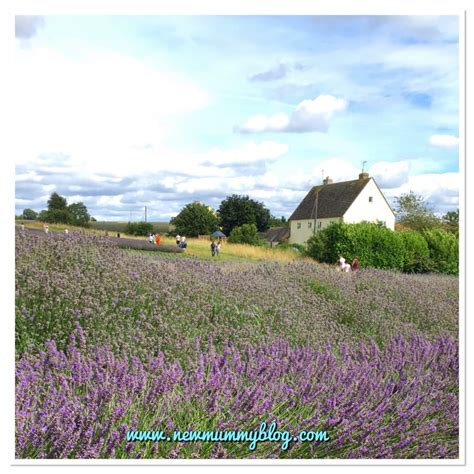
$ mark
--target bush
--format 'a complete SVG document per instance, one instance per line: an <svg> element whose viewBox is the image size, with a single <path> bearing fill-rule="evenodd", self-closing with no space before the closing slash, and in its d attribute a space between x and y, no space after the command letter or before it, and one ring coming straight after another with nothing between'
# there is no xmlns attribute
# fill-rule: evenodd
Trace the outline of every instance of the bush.
<svg viewBox="0 0 474 474"><path fill-rule="evenodd" d="M125 228L125 232L131 235L140 236L146 236L152 233L153 233L153 224L148 222L129 222Z"/></svg>
<svg viewBox="0 0 474 474"><path fill-rule="evenodd" d="M370 223L347 224L343 223L335 223L318 232L308 240L308 255L322 262L329 263L335 263L338 259L339 255L343 255L347 261L351 261L357 256L362 267L371 267L402 270L404 263L405 248L403 239L396 233L385 227Z"/></svg>
<svg viewBox="0 0 474 474"><path fill-rule="evenodd" d="M459 244L458 237L455 233L448 232L442 229L434 229L423 232L423 236L426 240L429 251L429 256L433 271L443 273L457 275L459 272Z"/></svg>
<svg viewBox="0 0 474 474"><path fill-rule="evenodd" d="M342 254L349 262L357 255L361 266L388 269L400 270L411 273L437 272L451 274L458 274L459 269L458 254L458 238L456 234L440 229L427 230L422 233L414 230L408 230L397 232L375 224L363 223L353 224L337 223L329 226L318 232L308 240L307 254L321 262L330 263L335 263Z"/></svg>
<svg viewBox="0 0 474 474"><path fill-rule="evenodd" d="M428 245L422 234L416 231L405 230L398 233L404 243L405 249L405 254L404 258L403 271L409 273L424 273L432 270L432 267L430 263Z"/></svg>
<svg viewBox="0 0 474 474"><path fill-rule="evenodd" d="M257 227L255 224L243 224L243 225L236 227L232 230L228 239L228 243L232 243L245 244L257 246L262 246L266 243L259 237Z"/></svg>

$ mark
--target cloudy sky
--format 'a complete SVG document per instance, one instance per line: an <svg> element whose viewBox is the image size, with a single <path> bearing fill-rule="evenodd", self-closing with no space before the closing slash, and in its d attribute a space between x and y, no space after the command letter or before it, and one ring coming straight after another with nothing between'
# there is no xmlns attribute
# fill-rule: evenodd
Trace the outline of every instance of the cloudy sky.
<svg viewBox="0 0 474 474"><path fill-rule="evenodd" d="M389 199L411 190L422 195L439 213L458 208L459 170L458 141L458 17L354 16L230 16L220 17L162 16L56 16L36 17L16 16L15 67L16 214L25 208L44 209L49 195L55 190L71 202L83 201L97 220L140 220L147 205L149 220L169 220L187 203L197 200L216 208L230 193L245 194L264 202L275 216L289 216L312 185L321 183L324 174L336 181L356 179L363 162Z"/></svg>

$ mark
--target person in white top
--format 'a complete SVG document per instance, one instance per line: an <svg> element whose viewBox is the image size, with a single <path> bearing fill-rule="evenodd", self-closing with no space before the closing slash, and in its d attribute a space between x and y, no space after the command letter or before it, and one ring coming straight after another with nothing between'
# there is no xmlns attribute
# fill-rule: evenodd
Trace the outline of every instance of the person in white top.
<svg viewBox="0 0 474 474"><path fill-rule="evenodd" d="M351 270L351 266L347 261L344 265L344 272L349 272Z"/></svg>
<svg viewBox="0 0 474 474"><path fill-rule="evenodd" d="M338 263L339 262L341 272L342 271L344 271L345 267L346 260L345 259L341 254L339 257Z"/></svg>
<svg viewBox="0 0 474 474"><path fill-rule="evenodd" d="M178 235L176 235L176 245L178 245L179 246L181 241L181 237L178 233Z"/></svg>
<svg viewBox="0 0 474 474"><path fill-rule="evenodd" d="M216 253L218 257L220 254L221 248L221 244L219 241L216 247Z"/></svg>
<svg viewBox="0 0 474 474"><path fill-rule="evenodd" d="M64 230L65 235L68 235L69 233L69 231L66 227Z"/></svg>
<svg viewBox="0 0 474 474"><path fill-rule="evenodd" d="M149 243L153 243L154 242L154 238L155 238L154 234L150 233L149 236Z"/></svg>

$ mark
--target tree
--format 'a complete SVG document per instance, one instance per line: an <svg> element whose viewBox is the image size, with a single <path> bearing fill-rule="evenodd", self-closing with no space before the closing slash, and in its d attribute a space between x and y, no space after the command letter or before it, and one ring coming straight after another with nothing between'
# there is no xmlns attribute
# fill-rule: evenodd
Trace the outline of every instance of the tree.
<svg viewBox="0 0 474 474"><path fill-rule="evenodd" d="M442 219L446 229L447 230L454 233L458 233L459 231L459 209L455 210L457 211L450 211L445 214Z"/></svg>
<svg viewBox="0 0 474 474"><path fill-rule="evenodd" d="M77 226L81 226L85 227L89 226L89 223L91 219L86 206L81 202L73 203L68 206L67 209L71 215L72 219L71 219L70 223Z"/></svg>
<svg viewBox="0 0 474 474"><path fill-rule="evenodd" d="M218 211L221 225L225 234L229 235L234 228L246 224L254 224L259 232L264 232L269 228L270 216L270 211L265 207L263 203L250 199L249 196L242 196L234 194L222 201Z"/></svg>
<svg viewBox="0 0 474 474"><path fill-rule="evenodd" d="M54 192L55 193L52 193L47 203L48 207L48 211L61 210L67 210L67 202L66 198L62 197L58 193Z"/></svg>
<svg viewBox="0 0 474 474"><path fill-rule="evenodd" d="M149 222L128 222L127 227L126 225L125 232L128 234L138 236L147 236L152 233L153 233L153 224Z"/></svg>
<svg viewBox="0 0 474 474"><path fill-rule="evenodd" d="M272 215L270 218L268 223L269 227L269 228L276 227L288 227L288 222L284 216L282 216L279 218L276 217Z"/></svg>
<svg viewBox="0 0 474 474"><path fill-rule="evenodd" d="M30 208L26 208L25 210L24 208L21 218L27 220L33 220L37 219L38 215L38 213L32 209Z"/></svg>
<svg viewBox="0 0 474 474"><path fill-rule="evenodd" d="M41 222L48 222L48 212L47 210L44 210L40 211L37 217L37 219Z"/></svg>
<svg viewBox="0 0 474 474"><path fill-rule="evenodd" d="M423 197L415 194L411 190L410 193L401 195L400 197L396 198L396 206L395 211L397 222L410 229L421 231L441 226L441 221L433 212L430 206L425 202Z"/></svg>
<svg viewBox="0 0 474 474"><path fill-rule="evenodd" d="M218 229L219 220L214 210L210 207L198 202L193 202L185 206L178 215L173 218L170 222L174 227L175 232L179 234L191 237L196 237L199 235L208 235Z"/></svg>
<svg viewBox="0 0 474 474"><path fill-rule="evenodd" d="M235 227L231 232L227 242L233 243L244 244L258 246L264 245L263 240L259 237L257 228L255 224L244 224L241 226Z"/></svg>

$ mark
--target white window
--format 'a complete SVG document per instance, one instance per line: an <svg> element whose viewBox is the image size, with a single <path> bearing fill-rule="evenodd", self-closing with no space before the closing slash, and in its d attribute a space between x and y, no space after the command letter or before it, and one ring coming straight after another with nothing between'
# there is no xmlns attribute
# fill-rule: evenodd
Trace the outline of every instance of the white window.
<svg viewBox="0 0 474 474"><path fill-rule="evenodd" d="M297 229L301 229L301 224L299 221L297 224Z"/></svg>
<svg viewBox="0 0 474 474"><path fill-rule="evenodd" d="M373 202L373 197L371 196L369 196L369 202Z"/></svg>
<svg viewBox="0 0 474 474"><path fill-rule="evenodd" d="M312 228L312 222L308 222L308 228Z"/></svg>

